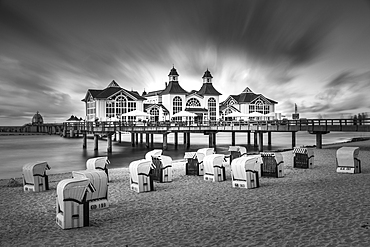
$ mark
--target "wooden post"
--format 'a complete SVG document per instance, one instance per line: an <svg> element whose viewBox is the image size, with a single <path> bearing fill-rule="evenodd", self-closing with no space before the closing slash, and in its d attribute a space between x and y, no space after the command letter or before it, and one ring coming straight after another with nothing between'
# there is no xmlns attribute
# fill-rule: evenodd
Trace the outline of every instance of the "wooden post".
<svg viewBox="0 0 370 247"><path fill-rule="evenodd" d="M112 134L108 134L107 137L107 153L112 153Z"/></svg>
<svg viewBox="0 0 370 247"><path fill-rule="evenodd" d="M187 133L187 139L186 137L187 141L187 148L190 148L190 132Z"/></svg>
<svg viewBox="0 0 370 247"><path fill-rule="evenodd" d="M259 151L262 152L263 150L263 132L259 132Z"/></svg>
<svg viewBox="0 0 370 247"><path fill-rule="evenodd" d="M213 147L216 147L216 134L218 133L213 133Z"/></svg>
<svg viewBox="0 0 370 247"><path fill-rule="evenodd" d="M135 139L136 145L138 145L139 139L139 133L136 133L136 135Z"/></svg>
<svg viewBox="0 0 370 247"><path fill-rule="evenodd" d="M98 150L98 143L99 135L95 134L94 134L94 150Z"/></svg>
<svg viewBox="0 0 370 247"><path fill-rule="evenodd" d="M213 142L212 137L213 139L213 134L211 133L208 134L209 138L209 148L214 147L212 146Z"/></svg>
<svg viewBox="0 0 370 247"><path fill-rule="evenodd" d="M232 141L231 145L234 146L235 146L235 132L234 131L230 134L232 134Z"/></svg>
<svg viewBox="0 0 370 247"><path fill-rule="evenodd" d="M268 145L271 146L271 145L272 141L271 143L272 139L272 132L268 132Z"/></svg>
<svg viewBox="0 0 370 247"><path fill-rule="evenodd" d="M187 141L186 139L187 137L186 131L185 133L184 131L183 144L186 145Z"/></svg>
<svg viewBox="0 0 370 247"><path fill-rule="evenodd" d="M149 135L150 134L146 133L146 147L149 148Z"/></svg>
<svg viewBox="0 0 370 247"><path fill-rule="evenodd" d="M175 149L179 148L178 147L178 132L174 132L174 135Z"/></svg>
<svg viewBox="0 0 370 247"><path fill-rule="evenodd" d="M250 136L251 132L249 130L247 133L247 144L250 145L251 141L251 137Z"/></svg>
<svg viewBox="0 0 370 247"><path fill-rule="evenodd" d="M120 144L122 141L122 134L119 130L118 132L119 136L118 140Z"/></svg>
<svg viewBox="0 0 370 247"><path fill-rule="evenodd" d="M318 132L316 134L316 147L317 149L321 149L322 147L322 133Z"/></svg>
<svg viewBox="0 0 370 247"><path fill-rule="evenodd" d="M85 132L83 132L83 149L86 149L87 147L87 133Z"/></svg>
<svg viewBox="0 0 370 247"><path fill-rule="evenodd" d="M141 131L140 136L140 142L142 145L143 141L143 133Z"/></svg>
<svg viewBox="0 0 370 247"><path fill-rule="evenodd" d="M154 139L154 134L151 134L151 147L153 147Z"/></svg>
<svg viewBox="0 0 370 247"><path fill-rule="evenodd" d="M167 133L166 133L164 134L163 135L163 150L167 150Z"/></svg>
<svg viewBox="0 0 370 247"><path fill-rule="evenodd" d="M135 134L133 131L131 134L131 143L132 147L135 147Z"/></svg>
<svg viewBox="0 0 370 247"><path fill-rule="evenodd" d="M296 132L292 132L292 147L293 149L296 145Z"/></svg>
<svg viewBox="0 0 370 247"><path fill-rule="evenodd" d="M254 132L254 146L257 147L258 146L257 139L257 132Z"/></svg>

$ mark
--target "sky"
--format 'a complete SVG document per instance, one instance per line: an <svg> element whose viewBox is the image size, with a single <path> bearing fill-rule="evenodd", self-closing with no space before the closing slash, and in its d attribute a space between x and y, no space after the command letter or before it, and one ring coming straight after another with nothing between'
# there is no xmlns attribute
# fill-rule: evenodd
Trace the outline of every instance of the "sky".
<svg viewBox="0 0 370 247"><path fill-rule="evenodd" d="M179 74L179 84L188 91L201 89L203 72L209 69L213 76L213 85L222 95L220 99L224 100L230 95L237 95L248 87L254 92L277 101L276 111L290 117L296 104L301 117L312 118L345 118L359 113L370 112L370 0L219 0L215 1L181 0L100 1L88 0L0 0L0 125L21 125L31 122L32 117L38 110L47 123L66 121L72 114L84 118L85 110L83 99L88 89L104 89L113 79L123 88L140 92L164 89L170 69L174 66Z"/></svg>

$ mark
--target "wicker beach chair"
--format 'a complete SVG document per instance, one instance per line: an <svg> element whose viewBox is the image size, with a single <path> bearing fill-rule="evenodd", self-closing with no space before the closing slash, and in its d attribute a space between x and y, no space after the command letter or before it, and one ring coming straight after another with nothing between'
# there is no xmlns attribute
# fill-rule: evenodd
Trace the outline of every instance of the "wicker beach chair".
<svg viewBox="0 0 370 247"><path fill-rule="evenodd" d="M342 147L337 150L336 154L337 172L340 173L353 173L351 174L357 173L361 173L361 162L358 158L359 152L360 151L359 147Z"/></svg>
<svg viewBox="0 0 370 247"><path fill-rule="evenodd" d="M89 226L89 204L86 199L87 195L87 191L92 193L96 190L88 178L73 178L71 179L65 179L59 182L57 186L56 207L56 223L63 229L68 229Z"/></svg>
<svg viewBox="0 0 370 247"><path fill-rule="evenodd" d="M226 174L224 165L224 155L220 154L212 154L204 157L203 161L204 167L204 180L207 181L219 182L227 180L226 179Z"/></svg>
<svg viewBox="0 0 370 247"><path fill-rule="evenodd" d="M87 194L86 199L89 203L89 209L91 210L96 209L100 209L109 207L108 196L108 178L105 172L104 171L96 170L84 170L82 171L72 171L72 177L77 179L81 179L88 178L96 190L95 192Z"/></svg>
<svg viewBox="0 0 370 247"><path fill-rule="evenodd" d="M231 164L232 180L232 187L236 187L250 189L259 187L259 174L260 161L258 157L256 156L248 156L246 157L240 157L233 160Z"/></svg>
<svg viewBox="0 0 370 247"><path fill-rule="evenodd" d="M145 155L145 159L148 160L152 160L153 155L155 157L161 156L162 154L162 149L155 149L153 150L152 150L146 153Z"/></svg>
<svg viewBox="0 0 370 247"><path fill-rule="evenodd" d="M314 152L312 148L300 147L294 147L293 152L293 167L296 168L303 168L305 169L312 168L314 164Z"/></svg>
<svg viewBox="0 0 370 247"><path fill-rule="evenodd" d="M274 153L262 152L264 153L260 153L262 159L261 170L261 176L264 177L274 177L278 178L284 176L284 164L283 157L281 153Z"/></svg>
<svg viewBox="0 0 370 247"><path fill-rule="evenodd" d="M30 191L39 192L47 190L49 190L49 186L48 175L46 174L46 170L50 170L50 168L47 162L41 161L40 161L33 163L29 163L23 166L22 170L23 176L23 187L24 191Z"/></svg>
<svg viewBox="0 0 370 247"><path fill-rule="evenodd" d="M168 182L172 182L172 158L168 156L162 155L158 156L152 156L152 164L151 166L152 168L150 173L154 181L157 181L161 183Z"/></svg>
<svg viewBox="0 0 370 247"><path fill-rule="evenodd" d="M185 174L188 175L199 175L199 166L197 157L196 152L185 152L184 159L186 159L185 170Z"/></svg>
<svg viewBox="0 0 370 247"><path fill-rule="evenodd" d="M213 148L201 148L203 149L199 149L196 154L198 162L198 166L199 170L198 174L199 176L203 176L204 174L204 167L203 160L205 156L210 155L215 153Z"/></svg>
<svg viewBox="0 0 370 247"><path fill-rule="evenodd" d="M245 147L241 146L229 146L229 147L228 151L230 152L229 159L229 164L231 164L232 160L238 158L242 156L247 155L247 149Z"/></svg>
<svg viewBox="0 0 370 247"><path fill-rule="evenodd" d="M151 160L141 159L142 160L137 160L130 163L129 167L130 175L130 189L135 191L138 193L152 191L154 191L154 187L153 180L150 175L151 166L152 162Z"/></svg>
<svg viewBox="0 0 370 247"><path fill-rule="evenodd" d="M106 174L108 178L108 182L109 180L108 167L107 167L110 163L108 157L98 157L94 158L91 158L86 161L86 169L89 170L103 170Z"/></svg>

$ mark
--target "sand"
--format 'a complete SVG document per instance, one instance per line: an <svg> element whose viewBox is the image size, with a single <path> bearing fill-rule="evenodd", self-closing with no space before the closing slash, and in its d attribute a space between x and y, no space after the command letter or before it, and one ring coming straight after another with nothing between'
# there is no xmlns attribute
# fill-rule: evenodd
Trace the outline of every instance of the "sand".
<svg viewBox="0 0 370 247"><path fill-rule="evenodd" d="M90 226L76 229L63 230L55 222L55 200L57 183L62 179L71 177L71 174L59 174L49 176L51 190L39 193L23 192L23 188L14 181L0 180L0 236L1 246L226 246L370 246L370 141L349 143L326 146L322 149L315 149L315 163L312 169L300 169L292 168L292 151L283 152L285 167L285 178L260 178L260 188L252 189L231 188L230 166L227 166L227 181L216 183L203 181L203 177L185 176L185 162L174 163L173 183L155 183L156 191L139 194L129 190L129 173L127 168L110 169L109 198L110 208L90 211ZM359 157L362 162L362 174L337 174L335 156L337 148L344 146L359 146L361 149Z"/></svg>

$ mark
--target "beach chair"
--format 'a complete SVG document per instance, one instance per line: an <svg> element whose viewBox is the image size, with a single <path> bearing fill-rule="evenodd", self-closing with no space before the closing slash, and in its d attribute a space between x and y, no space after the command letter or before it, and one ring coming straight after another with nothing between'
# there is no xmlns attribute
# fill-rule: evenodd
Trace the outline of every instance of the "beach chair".
<svg viewBox="0 0 370 247"><path fill-rule="evenodd" d="M129 167L130 175L130 189L135 191L138 193L152 191L154 191L154 186L153 181L150 175L151 165L152 161L151 160L141 159L142 160L137 160L130 163Z"/></svg>
<svg viewBox="0 0 370 247"><path fill-rule="evenodd" d="M224 165L224 155L220 154L212 154L204 157L203 161L204 167L204 180L207 181L219 182L227 180L226 179L226 174Z"/></svg>
<svg viewBox="0 0 370 247"><path fill-rule="evenodd" d="M300 147L294 147L293 152L293 167L296 168L301 168L305 169L312 168L312 167L314 164L314 152L312 148Z"/></svg>
<svg viewBox="0 0 370 247"><path fill-rule="evenodd" d="M260 165L260 161L258 157L256 156L248 156L246 157L240 157L233 160L231 164L232 182L232 187L236 187L250 189L259 187L259 176L258 172Z"/></svg>
<svg viewBox="0 0 370 247"><path fill-rule="evenodd" d="M202 148L198 150L196 154L197 156L199 172L198 173L199 176L203 176L204 174L204 167L203 160L205 156L210 155L215 153L214 150L214 148Z"/></svg>
<svg viewBox="0 0 370 247"><path fill-rule="evenodd" d="M89 204L86 199L88 192L94 192L95 188L94 187L88 178L72 178L70 179L65 179L59 182L56 189L57 193L56 200L56 223L63 229L68 229L75 228L84 227L89 225Z"/></svg>
<svg viewBox="0 0 370 247"><path fill-rule="evenodd" d="M360 151L359 147L342 147L337 150L336 154L337 172L340 173L353 173L351 174L357 173L361 173L361 162L358 158L359 152Z"/></svg>
<svg viewBox="0 0 370 247"><path fill-rule="evenodd" d="M23 187L24 191L28 191L39 192L49 190L49 186L48 175L46 174L46 170L50 170L50 168L47 162L41 161L40 161L33 163L29 163L23 166L22 170L23 174Z"/></svg>
<svg viewBox="0 0 370 247"><path fill-rule="evenodd" d="M274 177L278 178L284 176L284 164L283 157L281 153L273 153L263 152L261 153L260 153L262 161L261 166L261 176L264 177Z"/></svg>
<svg viewBox="0 0 370 247"><path fill-rule="evenodd" d="M152 156L152 161L150 174L155 182L156 181L157 181L161 183L168 182L172 182L172 158L168 156L162 155L158 156Z"/></svg>
<svg viewBox="0 0 370 247"><path fill-rule="evenodd" d="M86 161L86 169L89 170L93 170L97 169L98 170L103 170L106 174L109 182L109 180L108 167L107 167L110 163L108 157L98 157L94 158L91 158Z"/></svg>
<svg viewBox="0 0 370 247"><path fill-rule="evenodd" d="M81 179L88 178L94 187L95 187L96 191L92 193L88 193L86 197L86 200L89 204L89 208L90 210L106 208L109 207L108 196L108 179L107 175L104 171L98 170L84 170L82 171L72 171L72 177L77 179Z"/></svg>
<svg viewBox="0 0 370 247"><path fill-rule="evenodd" d="M185 173L187 175L199 175L199 166L197 157L196 152L185 152L184 159L186 159L185 170L186 170Z"/></svg>
<svg viewBox="0 0 370 247"><path fill-rule="evenodd" d="M232 160L238 158L242 156L247 155L247 149L245 147L241 146L229 146L229 147L228 151L230 152L229 159L229 164L231 164Z"/></svg>
<svg viewBox="0 0 370 247"><path fill-rule="evenodd" d="M152 160L153 155L155 157L161 156L162 154L162 149L155 149L153 150L152 150L146 153L145 155L145 159L148 160Z"/></svg>

